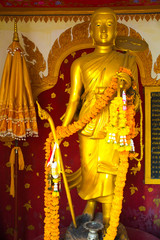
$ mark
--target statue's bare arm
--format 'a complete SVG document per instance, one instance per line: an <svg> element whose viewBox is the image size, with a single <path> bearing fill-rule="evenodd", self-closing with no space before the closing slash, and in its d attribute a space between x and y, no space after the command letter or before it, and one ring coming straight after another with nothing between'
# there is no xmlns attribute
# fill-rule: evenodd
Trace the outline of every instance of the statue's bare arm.
<svg viewBox="0 0 160 240"><path fill-rule="evenodd" d="M72 120L76 112L78 104L79 103L82 90L83 89L82 76L80 64L80 62L78 58L77 60L73 62L71 69L71 92L69 101L65 115L63 123L63 126L66 126L71 123Z"/></svg>

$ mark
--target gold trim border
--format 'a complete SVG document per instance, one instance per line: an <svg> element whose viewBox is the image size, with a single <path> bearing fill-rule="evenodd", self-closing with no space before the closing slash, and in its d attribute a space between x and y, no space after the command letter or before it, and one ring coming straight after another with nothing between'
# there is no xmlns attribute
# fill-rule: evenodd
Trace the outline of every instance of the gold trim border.
<svg viewBox="0 0 160 240"><path fill-rule="evenodd" d="M0 21L5 21L6 23L9 21L13 21L16 16L17 21L26 21L24 22L32 21L37 22L38 20L46 22L50 21L54 21L55 23L58 21L62 21L66 22L71 21L77 22L78 20L82 22L90 21L91 17L91 14L77 15L68 14L64 15L64 14L51 15L36 14L38 15L32 13L32 15L27 14L25 15L21 15L17 12L15 13L14 13L6 15L1 15L0 13ZM138 22L141 18L141 20L145 19L147 21L155 19L157 21L159 21L160 19L160 13L156 13L140 14L136 13L138 14L122 14L118 15L117 13L117 20L123 20L127 22L130 18L131 20L135 19Z"/></svg>
<svg viewBox="0 0 160 240"><path fill-rule="evenodd" d="M156 87L145 87L145 184L160 184L160 179L151 179L151 101L150 103L151 92L160 92L160 87L154 86Z"/></svg>

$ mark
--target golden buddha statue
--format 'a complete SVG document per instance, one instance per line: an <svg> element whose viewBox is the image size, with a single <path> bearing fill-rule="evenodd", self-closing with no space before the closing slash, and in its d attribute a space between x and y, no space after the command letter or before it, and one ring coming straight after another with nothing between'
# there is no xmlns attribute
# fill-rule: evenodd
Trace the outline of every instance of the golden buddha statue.
<svg viewBox="0 0 160 240"><path fill-rule="evenodd" d="M81 57L74 61L71 68L71 92L69 101L62 126L66 126L71 123L77 111L81 99L82 103L82 106L79 113L79 118L83 117L93 106L98 98L103 94L111 81L113 76L119 71L120 67L127 68L131 70L134 79L138 84L137 75L137 66L134 57L126 53L117 52L115 49L115 41L117 33L116 29L117 25L117 21L116 16L112 9L106 8L100 8L93 13L91 20L91 28L90 32L95 48L94 52ZM82 180L78 192L79 196L83 199L88 201L84 210L84 214L88 214L93 219L96 202L102 203L103 221L104 225L107 227L109 223L111 209L115 185L115 181L119 163L119 154L118 150L115 150L112 144L108 144L105 139L107 134L106 129L109 119L110 104L108 103L98 115L79 132L80 147ZM130 88L131 84L131 79L129 75L123 72L118 74L120 85L123 81L123 88L126 90Z"/></svg>

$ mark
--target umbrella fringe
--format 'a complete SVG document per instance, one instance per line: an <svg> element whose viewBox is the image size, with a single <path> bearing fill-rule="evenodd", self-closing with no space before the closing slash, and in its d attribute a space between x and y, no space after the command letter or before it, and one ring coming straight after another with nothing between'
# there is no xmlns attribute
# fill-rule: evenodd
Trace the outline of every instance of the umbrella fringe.
<svg viewBox="0 0 160 240"><path fill-rule="evenodd" d="M19 111L14 109L1 107L0 110L0 136L3 137L10 137L22 140L29 136L38 136L38 129L37 125L36 114L35 109L31 107L30 109L27 108L24 110Z"/></svg>

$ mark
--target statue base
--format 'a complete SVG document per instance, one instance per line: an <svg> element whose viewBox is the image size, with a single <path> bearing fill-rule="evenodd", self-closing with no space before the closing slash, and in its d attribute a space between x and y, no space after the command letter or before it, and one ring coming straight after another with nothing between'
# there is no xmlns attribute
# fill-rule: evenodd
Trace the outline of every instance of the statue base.
<svg viewBox="0 0 160 240"><path fill-rule="evenodd" d="M65 236L65 240L87 240L88 234L89 232L86 228L85 230L84 224L87 222L91 221L91 219L89 215L88 214L85 214L81 215L76 218L77 227L76 229L73 225L73 223L71 223L66 232ZM125 229L124 225L120 223L117 229L117 235L115 239L116 240L129 240L126 229ZM101 223L103 222L102 217L102 213L97 213L94 219L95 222L99 222ZM98 232L99 238L99 240L102 240L103 238L103 230Z"/></svg>

